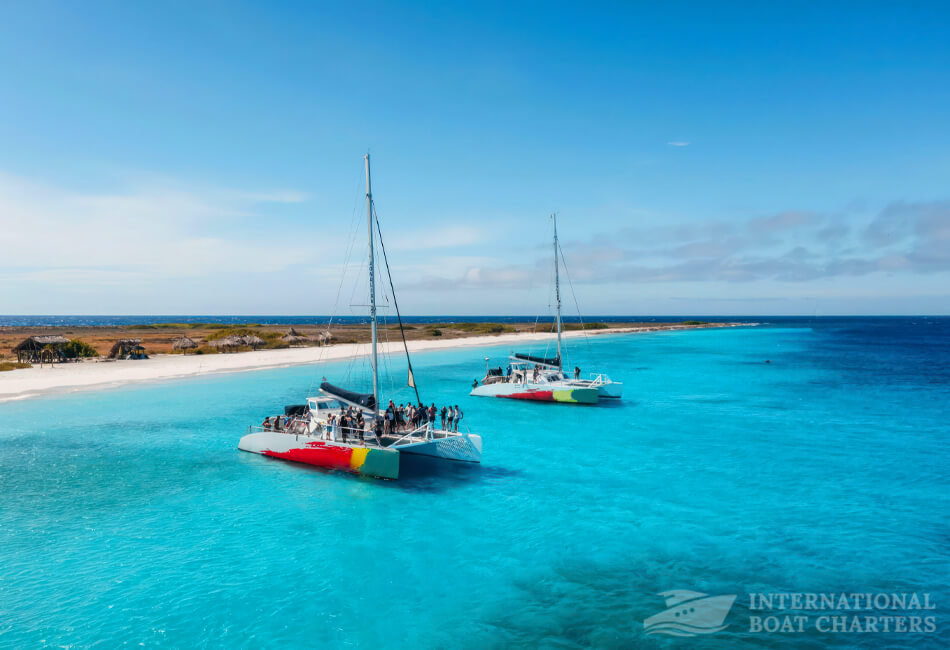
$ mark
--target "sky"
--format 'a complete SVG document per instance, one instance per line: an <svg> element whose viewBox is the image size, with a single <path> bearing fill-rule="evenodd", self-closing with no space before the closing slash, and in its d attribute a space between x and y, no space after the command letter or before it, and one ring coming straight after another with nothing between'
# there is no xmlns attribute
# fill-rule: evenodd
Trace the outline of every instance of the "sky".
<svg viewBox="0 0 950 650"><path fill-rule="evenodd" d="M402 311L417 315L549 314L552 300L551 213L558 213L568 313L615 315L950 314L950 4L935 2L560 3L68 2L4 3L0 24L0 314L348 314L365 312L365 224L363 154L371 152L375 203Z"/></svg>

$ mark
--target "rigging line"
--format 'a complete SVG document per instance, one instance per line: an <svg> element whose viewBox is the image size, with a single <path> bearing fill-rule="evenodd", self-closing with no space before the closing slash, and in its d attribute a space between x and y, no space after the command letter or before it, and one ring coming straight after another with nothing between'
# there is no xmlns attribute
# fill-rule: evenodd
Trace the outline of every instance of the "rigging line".
<svg viewBox="0 0 950 650"><path fill-rule="evenodd" d="M384 368L384 372L388 379L390 384L390 394L395 394L395 389L394 374L392 371L392 365L390 361L390 349L391 345L388 319L384 312L382 317L383 333L385 340L384 352L381 356ZM380 292L383 302L385 303L384 310L388 308L389 304L389 295L386 291L383 285ZM381 275L381 270L377 267L375 270L377 275Z"/></svg>
<svg viewBox="0 0 950 650"><path fill-rule="evenodd" d="M359 225L357 218L358 198L359 190L362 177L362 165L357 182L357 189L351 214L350 233L346 250L344 257L340 280L334 306L327 324L327 331L331 329L333 321L339 307L339 301L344 283L346 278L346 272L353 250Z"/></svg>
<svg viewBox="0 0 950 650"><path fill-rule="evenodd" d="M340 280L334 306L327 323L327 332L331 331L332 326L334 319L338 314L341 295L346 281L347 269L349 267L356 241L360 223L357 212L358 204L358 198L354 198L354 205L351 215L350 230L341 271ZM349 383L354 365L353 359L346 366L344 373L344 382ZM362 169L357 182L357 190L356 195L359 195L359 188L362 176ZM356 353L360 352L358 343L356 347ZM354 294L357 283L354 280ZM321 351L321 361L325 351Z"/></svg>
<svg viewBox="0 0 950 650"><path fill-rule="evenodd" d="M572 296L580 323L585 342L585 343L590 353L590 342L582 314L579 309L579 306L574 289L573 284L563 251L563 250L558 242L558 248L565 271L568 278Z"/></svg>
<svg viewBox="0 0 950 650"><path fill-rule="evenodd" d="M354 203L351 213L350 234L341 269L340 279L333 308L328 318L326 325L326 334L331 332L333 320L337 314L339 307L339 302L346 277L346 271L356 238L358 222L356 218L357 214L359 189L362 176L362 168L357 180L356 192L354 195ZM326 350L321 349L317 362L323 363L326 354ZM325 339L322 347L329 347L329 340ZM311 392L313 388L313 380L311 380Z"/></svg>
<svg viewBox="0 0 950 650"><path fill-rule="evenodd" d="M381 228L378 220L378 216L375 210L375 205L372 205L373 214L376 222L380 245L382 250L393 301L405 350L407 361L409 374L412 379L412 385L417 399L417 403L422 403L417 386L417 382L413 371L407 343L402 322L401 315L395 293L386 251L381 232Z"/></svg>

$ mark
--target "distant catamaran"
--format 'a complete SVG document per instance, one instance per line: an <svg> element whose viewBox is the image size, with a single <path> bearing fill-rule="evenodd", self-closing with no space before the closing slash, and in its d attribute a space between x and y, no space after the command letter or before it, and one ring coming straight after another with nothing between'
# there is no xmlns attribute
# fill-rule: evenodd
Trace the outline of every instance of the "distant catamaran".
<svg viewBox="0 0 950 650"><path fill-rule="evenodd" d="M560 252L557 233L556 216L552 214L555 276L557 354L554 358L515 353L509 356L510 371L506 373L502 368L488 368L484 379L473 387L470 395L573 404L597 404L600 398L619 399L622 393L622 383L612 381L604 374L593 374L588 378L581 378L578 373L569 378L563 371L561 302L559 278L559 260Z"/></svg>
<svg viewBox="0 0 950 650"><path fill-rule="evenodd" d="M426 422L419 426L385 426L380 412L377 343L377 323L374 266L373 204L371 190L370 163L368 153L365 158L367 217L369 241L369 280L371 335L372 393L367 394L350 391L325 382L321 383L319 396L307 398L307 405L285 407L285 413L276 418L277 427L249 427L248 434L240 438L239 449L272 457L382 478L396 479L407 465L426 464L430 461L459 461L478 464L481 459L482 441L480 436L463 432L436 429L433 422ZM361 424L341 424L344 417L351 417ZM416 388L409 361L410 384ZM404 345L408 359L408 347Z"/></svg>

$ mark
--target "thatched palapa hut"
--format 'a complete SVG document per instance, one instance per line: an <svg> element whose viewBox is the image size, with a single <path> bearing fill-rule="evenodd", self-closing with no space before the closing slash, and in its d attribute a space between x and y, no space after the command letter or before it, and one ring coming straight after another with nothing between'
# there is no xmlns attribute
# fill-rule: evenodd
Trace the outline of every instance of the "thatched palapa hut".
<svg viewBox="0 0 950 650"><path fill-rule="evenodd" d="M141 345L142 339L138 338L127 338L118 340L111 348L107 358L112 359L146 359L145 349Z"/></svg>
<svg viewBox="0 0 950 650"><path fill-rule="evenodd" d="M181 350L184 355L188 349L193 349L198 347L198 344L192 339L186 336L182 336L181 338L176 341L173 345L173 350Z"/></svg>
<svg viewBox="0 0 950 650"><path fill-rule="evenodd" d="M288 333L282 337L281 340L287 343L291 346L300 345L311 340L309 337L299 334L292 326Z"/></svg>
<svg viewBox="0 0 950 650"><path fill-rule="evenodd" d="M210 342L211 346L216 347L225 351L233 351L237 348L245 345L243 337L235 336L232 335L224 338L215 340Z"/></svg>
<svg viewBox="0 0 950 650"><path fill-rule="evenodd" d="M184 355L188 349L195 349L200 345L194 340L187 336L183 336L174 342L173 347L174 350L181 350Z"/></svg>
<svg viewBox="0 0 950 650"><path fill-rule="evenodd" d="M247 335L243 337L244 344L256 350L259 347L265 343L263 339L255 335Z"/></svg>
<svg viewBox="0 0 950 650"><path fill-rule="evenodd" d="M60 335L38 335L27 338L11 350L17 354L18 362L40 363L44 362L63 361L67 358L62 348L72 341Z"/></svg>

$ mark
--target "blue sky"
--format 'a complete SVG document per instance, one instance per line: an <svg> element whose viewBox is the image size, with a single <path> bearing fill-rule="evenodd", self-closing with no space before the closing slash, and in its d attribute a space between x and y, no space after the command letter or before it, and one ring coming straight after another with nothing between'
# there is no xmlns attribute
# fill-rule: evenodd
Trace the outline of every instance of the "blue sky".
<svg viewBox="0 0 950 650"><path fill-rule="evenodd" d="M362 153L372 151L376 198L403 310L415 314L546 314L550 302L549 213L558 211L562 244L581 309L590 314L950 313L950 9L942 3L474 3L386 4L364 3L59 3L38 1L5 5L0 30L0 313L351 313L359 285L341 290L341 268L360 225Z"/></svg>

